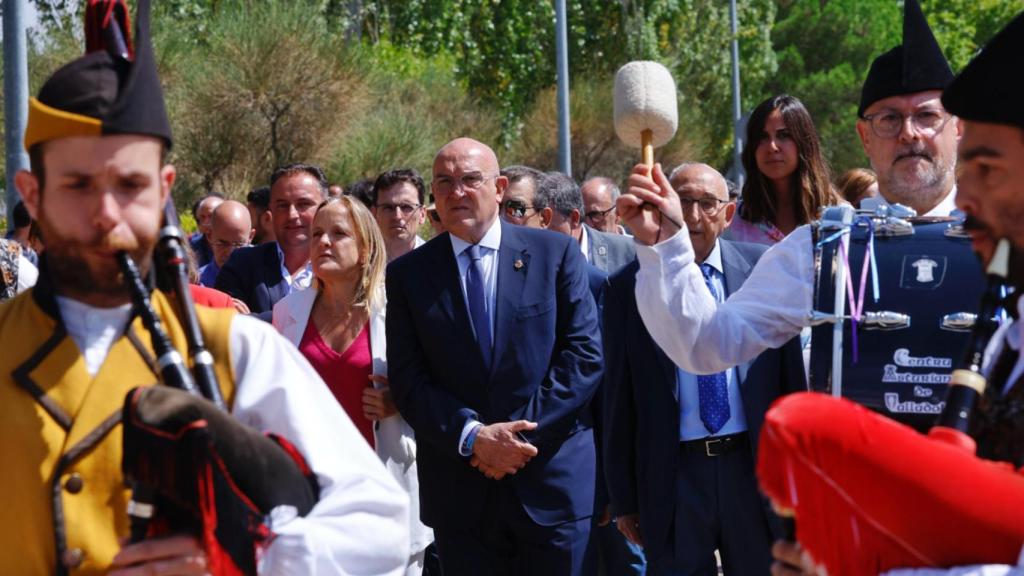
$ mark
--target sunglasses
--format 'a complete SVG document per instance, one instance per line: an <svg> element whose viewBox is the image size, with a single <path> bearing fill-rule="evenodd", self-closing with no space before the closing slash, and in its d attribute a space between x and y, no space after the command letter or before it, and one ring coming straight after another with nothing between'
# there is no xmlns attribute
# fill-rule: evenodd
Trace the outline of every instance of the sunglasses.
<svg viewBox="0 0 1024 576"><path fill-rule="evenodd" d="M429 217L433 222L440 223L441 221L438 211L435 209L429 209L427 212Z"/></svg>
<svg viewBox="0 0 1024 576"><path fill-rule="evenodd" d="M523 218L527 216L529 211L537 211L528 205L527 205L525 201L517 200L508 200L503 203L503 209L506 216L514 218Z"/></svg>

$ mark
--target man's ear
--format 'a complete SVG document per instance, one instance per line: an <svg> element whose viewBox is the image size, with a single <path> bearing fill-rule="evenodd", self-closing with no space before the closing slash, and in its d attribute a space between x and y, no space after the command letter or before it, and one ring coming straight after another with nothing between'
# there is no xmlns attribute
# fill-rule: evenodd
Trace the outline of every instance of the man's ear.
<svg viewBox="0 0 1024 576"><path fill-rule="evenodd" d="M248 236L248 243L252 244L251 243L256 233L256 229L254 228L250 228L250 232Z"/></svg>
<svg viewBox="0 0 1024 576"><path fill-rule="evenodd" d="M553 211L550 207L546 207L540 212L541 220L541 228L548 228L551 224L553 217Z"/></svg>
<svg viewBox="0 0 1024 576"><path fill-rule="evenodd" d="M169 198L176 178L176 169L173 165L167 164L160 170L161 190L161 206L164 206Z"/></svg>
<svg viewBox="0 0 1024 576"><path fill-rule="evenodd" d="M580 227L582 218L580 211L575 208L569 215L570 224L570 228L574 230Z"/></svg>
<svg viewBox="0 0 1024 576"><path fill-rule="evenodd" d="M38 178L32 173L26 170L19 170L15 175L14 183L32 219L38 220L39 208L41 197Z"/></svg>
<svg viewBox="0 0 1024 576"><path fill-rule="evenodd" d="M737 206L735 202L729 202L725 207L725 223L727 228L730 225L734 217Z"/></svg>
<svg viewBox="0 0 1024 576"><path fill-rule="evenodd" d="M865 154L870 156L868 153L868 146L872 136L868 122L862 119L858 119L856 123L856 130L860 139Z"/></svg>

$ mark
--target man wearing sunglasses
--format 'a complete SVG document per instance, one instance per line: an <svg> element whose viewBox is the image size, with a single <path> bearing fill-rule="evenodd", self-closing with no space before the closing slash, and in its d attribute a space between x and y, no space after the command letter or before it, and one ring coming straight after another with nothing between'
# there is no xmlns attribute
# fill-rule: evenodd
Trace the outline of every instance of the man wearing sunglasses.
<svg viewBox="0 0 1024 576"><path fill-rule="evenodd" d="M531 167L518 165L514 165L501 170L501 175L507 178L509 183L503 198L501 216L507 222L517 225L535 227L540 227L540 217L543 205L537 203L537 189L540 181L543 177L543 173Z"/></svg>
<svg viewBox="0 0 1024 576"><path fill-rule="evenodd" d="M371 193L372 209L386 245L388 263L425 243L418 235L418 230L425 220L425 183L415 169L395 169L380 174L374 183Z"/></svg>

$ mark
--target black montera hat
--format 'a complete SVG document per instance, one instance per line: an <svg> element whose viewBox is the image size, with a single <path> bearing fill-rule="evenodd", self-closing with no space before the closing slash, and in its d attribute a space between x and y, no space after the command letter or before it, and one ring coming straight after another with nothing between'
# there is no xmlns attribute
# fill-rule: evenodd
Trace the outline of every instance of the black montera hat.
<svg viewBox="0 0 1024 576"><path fill-rule="evenodd" d="M942 90L953 80L953 74L930 28L917 0L904 0L903 43L876 58L872 64L862 89L858 115L863 117L866 109L875 102L888 97L932 90Z"/></svg>
<svg viewBox="0 0 1024 576"><path fill-rule="evenodd" d="M1015 72L1024 53L1024 13L1021 13L999 32L961 72L943 93L942 102L947 111L965 120L980 122L1012 125L1024 129L1024 75Z"/></svg>
<svg viewBox="0 0 1024 576"><path fill-rule="evenodd" d="M150 0L139 0L136 18L136 48L133 61L104 50L92 52L69 63L55 72L40 89L38 98L30 98L29 115L24 142L26 150L46 141L71 136L94 136L118 134L140 134L161 138L169 148L172 142L171 131L153 53L149 28ZM105 0L111 5L124 3Z"/></svg>

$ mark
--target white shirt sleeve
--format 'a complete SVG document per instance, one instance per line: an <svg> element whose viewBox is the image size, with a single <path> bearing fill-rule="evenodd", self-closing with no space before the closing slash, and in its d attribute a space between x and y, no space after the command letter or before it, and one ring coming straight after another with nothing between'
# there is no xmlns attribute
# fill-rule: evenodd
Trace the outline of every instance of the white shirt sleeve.
<svg viewBox="0 0 1024 576"><path fill-rule="evenodd" d="M798 228L763 255L740 290L734 292L723 304L718 304L707 290L685 227L673 237L652 247L637 242L637 254L640 265L635 290L639 311L645 325L656 343L680 368L698 375L722 371L750 360L766 349L779 347L798 334L808 322L813 299L814 283L813 249L809 225Z"/></svg>
<svg viewBox="0 0 1024 576"><path fill-rule="evenodd" d="M404 574L409 549L408 498L358 431L315 371L294 347L263 321L240 314L231 323L230 347L237 383L233 413L242 422L259 430L279 434L297 447L316 474L320 485L320 500L307 516L275 522L271 529L277 534L260 562L259 574L306 574L359 575ZM281 519L277 508L272 515L276 521Z"/></svg>
<svg viewBox="0 0 1024 576"><path fill-rule="evenodd" d="M17 286L17 292L20 293L34 286L38 279L38 269L27 259L23 255L19 255Z"/></svg>

